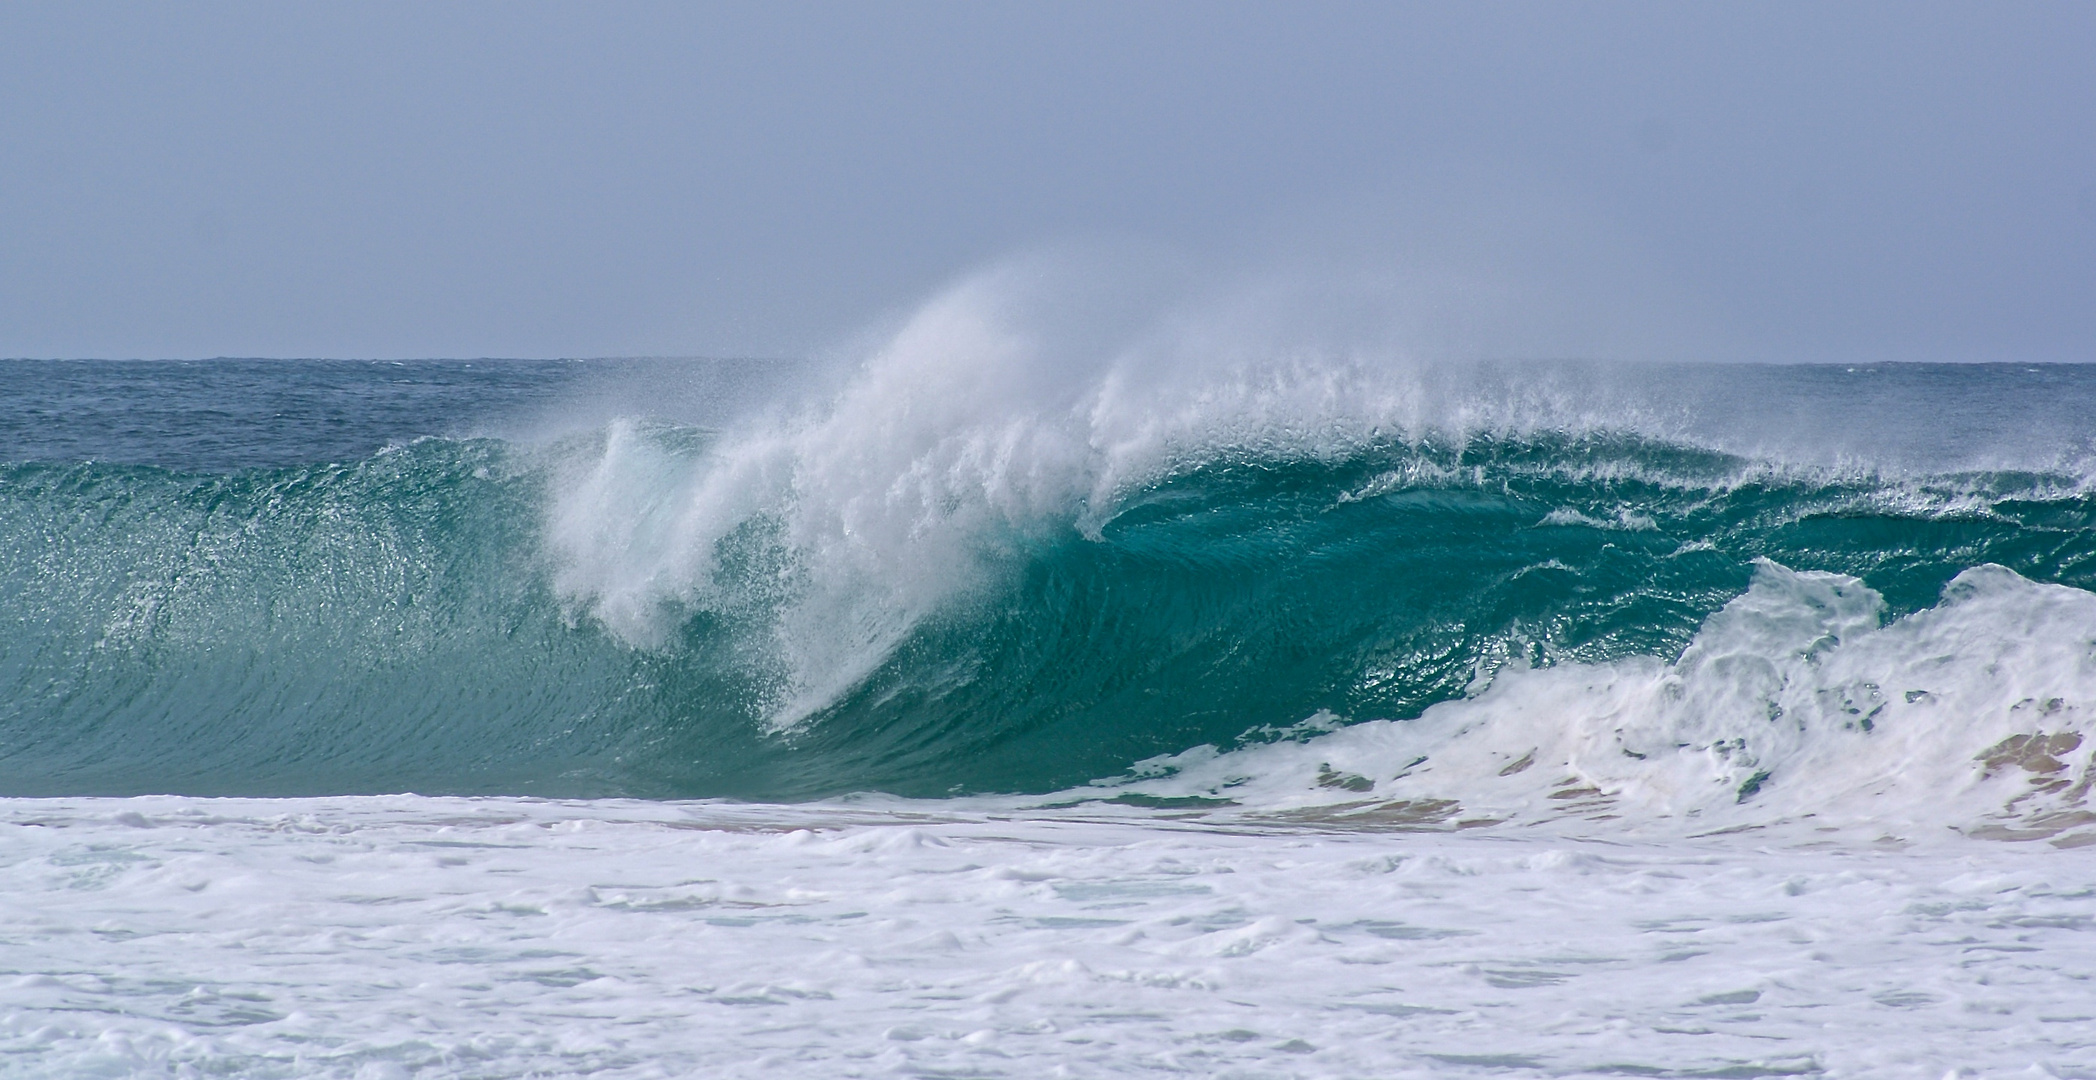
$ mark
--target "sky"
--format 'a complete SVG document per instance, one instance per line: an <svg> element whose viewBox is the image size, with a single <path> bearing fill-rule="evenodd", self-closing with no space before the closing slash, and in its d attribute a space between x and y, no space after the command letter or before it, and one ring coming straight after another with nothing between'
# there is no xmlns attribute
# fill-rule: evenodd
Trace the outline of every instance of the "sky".
<svg viewBox="0 0 2096 1080"><path fill-rule="evenodd" d="M1284 282L1297 294L1344 293L1354 307L1443 311L1464 328L1435 347L1484 355L1808 361L2096 360L2096 4L1179 2L442 4L0 4L0 357L804 355L822 351L971 273L1032 250L1082 248L1110 281L1120 252L1145 251L1218 280Z"/></svg>

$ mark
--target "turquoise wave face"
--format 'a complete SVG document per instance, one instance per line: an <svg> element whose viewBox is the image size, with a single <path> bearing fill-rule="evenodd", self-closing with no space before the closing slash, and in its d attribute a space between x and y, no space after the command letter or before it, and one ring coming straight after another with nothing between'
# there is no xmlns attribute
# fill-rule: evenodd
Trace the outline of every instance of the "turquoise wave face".
<svg viewBox="0 0 2096 1080"><path fill-rule="evenodd" d="M1224 453L1119 496L1082 531L1073 520L980 540L987 576L917 620L857 678L781 729L775 712L793 687L790 608L805 585L790 532L759 511L715 545L709 604L671 607L664 639L635 646L558 593L542 529L560 453L489 440L423 441L352 464L195 477L145 467L0 465L0 793L19 794L423 792L801 798L872 789L916 796L1059 789L1197 745L1263 739L1323 711L1348 720L1409 717L1478 685L1511 659L1542 664L1679 653L1709 614L1747 589L1755 558L1860 576L1898 614L1928 606L1960 570L1997 562L2032 580L2096 588L2096 500L2063 477L1999 472L1896 481L1758 468L1736 458L1633 437L1530 437L1442 445L1389 442L1328 460Z"/></svg>

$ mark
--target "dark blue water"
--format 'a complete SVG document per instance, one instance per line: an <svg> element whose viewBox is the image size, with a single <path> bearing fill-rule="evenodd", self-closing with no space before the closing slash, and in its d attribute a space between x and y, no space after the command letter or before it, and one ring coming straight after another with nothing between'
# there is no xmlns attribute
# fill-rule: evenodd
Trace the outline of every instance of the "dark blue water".
<svg viewBox="0 0 2096 1080"><path fill-rule="evenodd" d="M344 360L217 359L200 361L0 361L0 461L142 463L185 473L232 473L247 469L364 460L383 448L423 437L462 437L484 434L533 437L619 415L654 415L697 424L721 423L774 393L802 367L792 362L676 359L355 361Z"/></svg>

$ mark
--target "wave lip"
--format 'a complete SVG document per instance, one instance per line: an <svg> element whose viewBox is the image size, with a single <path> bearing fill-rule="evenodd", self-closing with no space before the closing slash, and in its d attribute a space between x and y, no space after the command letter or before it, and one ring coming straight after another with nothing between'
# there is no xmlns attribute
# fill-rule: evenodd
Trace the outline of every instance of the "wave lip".
<svg viewBox="0 0 2096 1080"><path fill-rule="evenodd" d="M2041 579L2090 583L2088 410L2096 408L2096 383L2059 370L2017 366L1826 369L1678 364L1424 362L1378 339L1307 335L1259 295L1185 296L1151 310L1050 259L994 267L931 299L800 407L749 417L695 441L617 421L552 486L542 526L556 590L570 615L639 648L663 648L693 617L741 619L752 579L739 569L754 559L769 567L764 722L777 735L825 740L817 728L865 708L874 695L956 696L906 671L909 652L1023 593L1066 563L1115 561L1075 554L1074 539L1115 551L1157 537L1188 567L1203 560L1193 514L1267 516L1293 538L1265 548L1253 523L1233 522L1216 547L1291 579L1286 557L1324 559L1375 540L1334 538L1303 514L1403 517L1405 499L1419 504L1393 548L1420 550L1456 535L1536 556L1516 565L1451 550L1446 570L1419 570L1462 597L1480 598L1498 577L1595 573L1596 552L1531 551L1525 537L1477 531L1475 520L1532 513L1523 527L1645 535L1616 545L1659 577L1654 544L1724 553L1728 566L1691 585L1647 589L1639 606L1655 623L1616 635L1663 654L1682 648L1695 622L1744 586L1754 557L1872 577L1895 608L1924 604L1957 570L1994 560ZM1504 602L1498 610L1433 612L1465 639L1443 649L1475 664L1562 615L1549 606ZM1948 521L2012 517L2032 509L2083 518L2061 548L2038 558L1949 535ZM1340 713L1423 707L1447 693L1446 671L1409 698L1291 692L1299 703ZM1411 664L1314 633L1305 641L1419 686ZM1879 537L1844 535L1839 516L1902 522ZM1030 711L991 694L962 694L978 712ZM1378 612L1361 629L1388 638L1400 614ZM1371 587L1406 588L1356 557ZM1165 722L1172 735L1216 736L1205 726ZM996 771L978 769L955 780L970 789ZM2016 521L2026 545L2046 525ZM1174 650L1171 644L1129 639L1129 648ZM1887 576L1911 544L1908 572Z"/></svg>

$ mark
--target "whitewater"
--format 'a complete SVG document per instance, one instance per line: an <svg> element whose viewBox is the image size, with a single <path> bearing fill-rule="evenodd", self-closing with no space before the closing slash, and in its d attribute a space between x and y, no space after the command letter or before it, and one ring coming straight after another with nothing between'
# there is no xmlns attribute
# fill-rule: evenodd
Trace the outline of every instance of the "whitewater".
<svg viewBox="0 0 2096 1080"><path fill-rule="evenodd" d="M2096 375L2047 364L1809 366L1447 361L1369 340L1291 336L1249 300L1162 308L1049 289L1011 268L967 281L836 356L813 361L7 363L0 423L0 1071L23 1076L1867 1076L2096 1076Z"/></svg>

